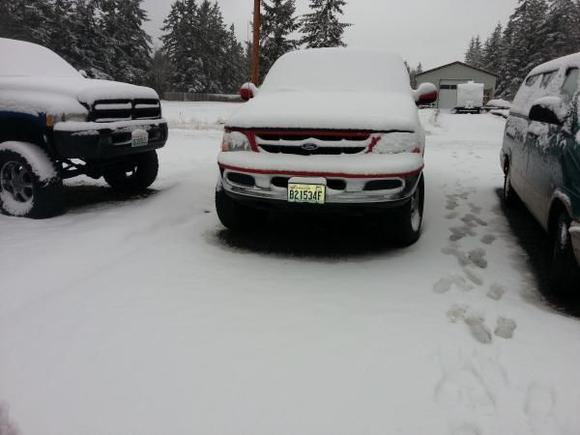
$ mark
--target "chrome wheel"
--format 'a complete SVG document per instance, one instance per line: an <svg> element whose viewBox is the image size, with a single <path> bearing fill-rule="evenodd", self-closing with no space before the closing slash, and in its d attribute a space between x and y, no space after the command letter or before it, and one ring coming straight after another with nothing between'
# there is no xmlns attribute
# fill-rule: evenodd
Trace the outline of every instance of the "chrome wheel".
<svg viewBox="0 0 580 435"><path fill-rule="evenodd" d="M4 164L0 170L0 190L9 193L14 200L21 203L28 203L33 197L34 192L33 183L33 176L29 169L22 164L16 161L9 161Z"/></svg>

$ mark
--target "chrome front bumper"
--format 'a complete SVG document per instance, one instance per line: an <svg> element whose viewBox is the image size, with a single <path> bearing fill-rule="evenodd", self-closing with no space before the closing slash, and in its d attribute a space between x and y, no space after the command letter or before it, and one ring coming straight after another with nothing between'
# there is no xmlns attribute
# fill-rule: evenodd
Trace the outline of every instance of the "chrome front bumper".
<svg viewBox="0 0 580 435"><path fill-rule="evenodd" d="M329 163L336 163L336 159L301 157L306 169L298 170L294 161L289 162L293 170L288 171L279 166L279 162L273 162L270 156L251 158L252 167L243 167L245 162L220 159L220 179L217 189L222 189L233 196L266 201L287 201L288 188L280 185L280 179L284 182L296 177L318 179L322 178L327 181L326 203L335 205L378 204L402 201L412 196L418 183L423 167L423 159L419 154L405 159L399 158L401 164L397 165L396 156L382 156L378 155L373 158L342 157L340 163L349 161L352 165L340 165L343 167L331 171L323 169L330 168ZM388 182L395 187L378 190L368 190L368 182ZM236 177L240 174L253 181L249 184L236 183ZM369 171L364 171L365 164L369 164ZM229 157L235 158L234 153L227 153ZM332 187L340 184L340 189Z"/></svg>

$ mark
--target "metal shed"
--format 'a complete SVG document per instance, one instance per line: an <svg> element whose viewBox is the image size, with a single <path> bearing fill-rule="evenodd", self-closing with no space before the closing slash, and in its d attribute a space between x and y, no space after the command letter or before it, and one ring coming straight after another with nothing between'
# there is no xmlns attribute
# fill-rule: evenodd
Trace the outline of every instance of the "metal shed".
<svg viewBox="0 0 580 435"><path fill-rule="evenodd" d="M451 109L457 106L457 85L471 81L484 84L485 94L485 102L494 97L497 83L497 75L479 68L473 67L462 62L458 61L428 70L416 75L417 86L422 83L429 82L437 86L439 92L439 96L437 104L440 109Z"/></svg>

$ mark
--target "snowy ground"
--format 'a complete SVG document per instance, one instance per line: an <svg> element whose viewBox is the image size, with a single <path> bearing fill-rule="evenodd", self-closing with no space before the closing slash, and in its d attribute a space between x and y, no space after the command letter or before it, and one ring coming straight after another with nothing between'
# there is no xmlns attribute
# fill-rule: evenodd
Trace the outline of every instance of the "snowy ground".
<svg viewBox="0 0 580 435"><path fill-rule="evenodd" d="M580 322L548 307L540 296L526 257L500 208L497 193L501 180L498 157L504 120L498 117L421 113L428 131L426 224L421 242L405 251L377 246L361 219L275 219L257 233L236 238L221 228L213 209L213 189L217 172L215 160L221 136L219 123L236 106L231 104L169 103L163 108L172 125L170 142L161 155L162 175L149 196L121 201L99 182L78 179L66 191L72 208L66 216L40 222L0 217L0 403L0 435L6 435L9 419L23 435L230 434L402 434L461 435L578 434L580 430Z"/></svg>

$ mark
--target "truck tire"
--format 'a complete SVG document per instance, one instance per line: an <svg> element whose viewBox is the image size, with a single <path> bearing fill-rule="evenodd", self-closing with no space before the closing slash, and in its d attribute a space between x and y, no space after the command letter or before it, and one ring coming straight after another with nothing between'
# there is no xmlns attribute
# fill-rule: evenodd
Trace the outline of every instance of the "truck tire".
<svg viewBox="0 0 580 435"><path fill-rule="evenodd" d="M578 291L579 268L575 256L569 231L571 220L567 212L562 211L557 217L552 228L552 250L550 270L550 275L552 291L558 294L571 294L574 290Z"/></svg>
<svg viewBox="0 0 580 435"><path fill-rule="evenodd" d="M115 190L122 193L141 193L151 186L156 179L158 174L159 166L157 151L153 150L148 152L136 155L130 160L119 162L110 166L105 170L103 175L106 182Z"/></svg>
<svg viewBox="0 0 580 435"><path fill-rule="evenodd" d="M244 231L261 226L264 222L266 217L266 212L261 210L254 209L243 205L237 202L228 196L223 189L217 188L215 195L215 201L216 211L219 219L224 226L230 230L239 232Z"/></svg>
<svg viewBox="0 0 580 435"><path fill-rule="evenodd" d="M504 171L504 185L503 189L502 194L503 203L508 207L512 207L517 204L518 200L517 194L513 188L511 177L511 171L510 167L509 162L506 161Z"/></svg>
<svg viewBox="0 0 580 435"><path fill-rule="evenodd" d="M21 142L5 142L0 145L0 211L7 215L37 219L43 219L56 216L65 212L62 180L56 171L54 161L37 145Z"/></svg>
<svg viewBox="0 0 580 435"><path fill-rule="evenodd" d="M404 247L410 246L417 242L421 235L423 219L424 202L425 194L424 177L422 174L418 184L410 200L404 205L394 210L389 211L390 216L382 219L383 231L383 235L389 238L399 246Z"/></svg>

